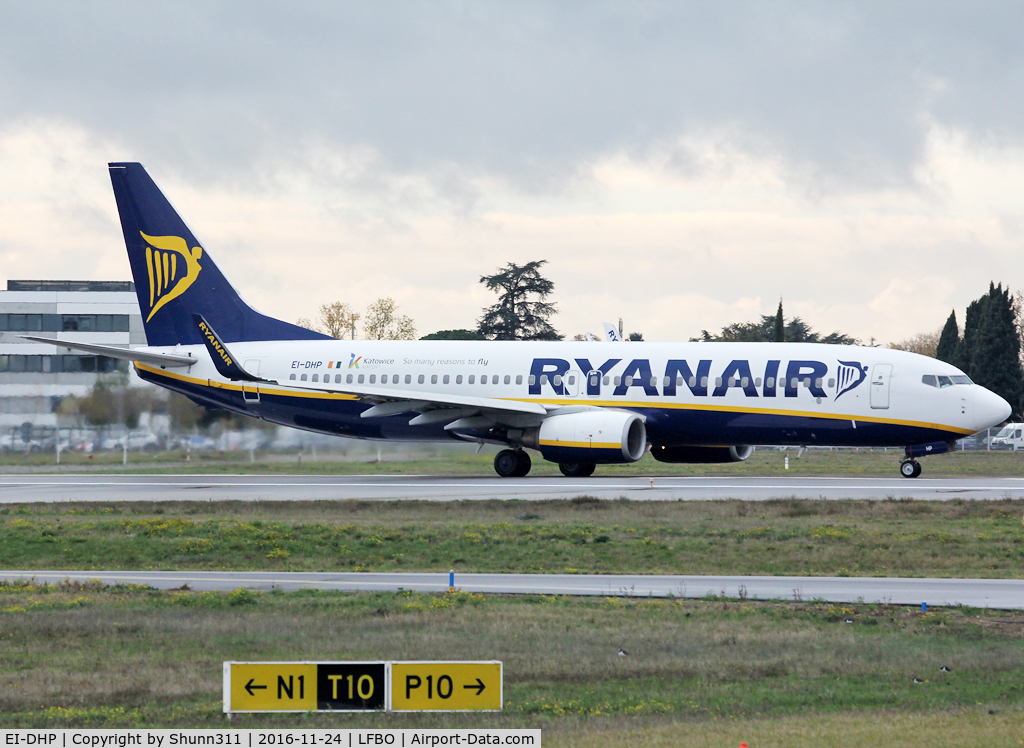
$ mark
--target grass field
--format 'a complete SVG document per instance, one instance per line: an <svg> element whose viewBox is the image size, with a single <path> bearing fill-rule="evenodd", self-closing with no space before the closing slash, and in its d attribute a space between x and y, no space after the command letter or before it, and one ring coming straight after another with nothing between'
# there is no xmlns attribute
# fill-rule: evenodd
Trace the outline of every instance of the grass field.
<svg viewBox="0 0 1024 748"><path fill-rule="evenodd" d="M1024 500L976 501L851 500L847 501L802 500L675 502L606 501L584 496L569 500L546 501L380 502L356 501L275 502L156 502L8 505L0 506L0 567L30 569L202 569L338 571L432 571L586 573L668 573L691 574L921 576L1020 578L1024 573Z"/></svg>
<svg viewBox="0 0 1024 748"><path fill-rule="evenodd" d="M60 466L55 464L55 455L48 453L0 454L0 472L117 471L153 473L338 474L390 475L394 474L493 475L493 447L476 454L471 450L429 445L405 448L384 444L380 460L363 450L349 454L263 454L243 452L193 452L189 461L182 451L130 453L127 466L122 465L122 452L101 452L93 455L71 452L62 453ZM599 465L596 476L732 476L813 475L894 477L904 450L808 450L798 457L798 450L757 449L748 461L715 465L663 464L648 455L633 465ZM1024 453L1007 451L967 451L923 459L925 477L986 476L1024 476ZM534 453L532 476L560 476L557 465L544 461ZM789 470L785 468L785 457L789 456Z"/></svg>
<svg viewBox="0 0 1024 748"><path fill-rule="evenodd" d="M221 727L220 664L223 660L500 659L505 663L506 709L501 715L256 715L237 717L232 725L252 727L540 727L548 746L737 746L977 746L1024 744L1024 615L961 608L921 611L899 606L724 600L659 600L370 593L202 593L88 585L0 586L0 727ZM582 495L573 500L540 502L186 502L14 504L0 505L0 566L11 568L414 570L940 576L1020 578L1024 572L1024 500L923 502L884 496L875 501L659 502L601 501ZM490 474L487 455L381 463L251 464L230 455L203 468L215 472L287 472L372 471ZM791 475L892 475L897 453L789 452ZM963 453L926 461L927 475L1021 475L1017 454ZM738 466L650 466L671 474L770 475L781 471L783 454L763 451ZM648 476L646 460L638 466L600 469ZM196 463L165 468L197 473Z"/></svg>
<svg viewBox="0 0 1024 748"><path fill-rule="evenodd" d="M413 593L203 593L75 584L55 587L0 586L0 724L5 727L224 726L220 708L220 663L225 660L500 659L505 663L505 711L498 715L247 715L235 718L234 726L260 727L541 727L546 745L677 745L683 733L686 744L719 745L726 737L752 745L793 744L857 745L883 736L865 713L884 715L917 731L938 722L954 740L937 740L936 745L1001 744L1024 733L1024 621L993 611L956 609L927 612L896 606L774 603L708 599L701 601L486 596L464 593L429 595ZM861 735L861 743L845 741L850 730ZM631 655L619 658L620 645Z"/></svg>

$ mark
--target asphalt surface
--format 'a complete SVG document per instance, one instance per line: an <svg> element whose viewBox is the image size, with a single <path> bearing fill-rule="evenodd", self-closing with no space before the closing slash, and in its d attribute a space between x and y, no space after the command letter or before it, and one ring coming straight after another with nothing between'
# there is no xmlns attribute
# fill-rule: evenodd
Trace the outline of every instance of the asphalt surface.
<svg viewBox="0 0 1024 748"><path fill-rule="evenodd" d="M889 497L933 500L1018 498L1024 495L1024 478L958 478L954 479L854 478L803 477L739 478L671 477L651 478L530 478L407 476L304 476L63 474L59 475L0 475L0 503L25 502L183 500L221 501L358 499L363 500L392 500L413 499L437 501L499 499L537 500L567 498L585 494L604 499L627 497L634 500L707 500L731 498L757 501L775 498L836 499L883 499Z"/></svg>
<svg viewBox="0 0 1024 748"><path fill-rule="evenodd" d="M820 577L597 575L477 574L455 574L455 589L476 592L512 594L579 595L700 598L710 595L766 600L886 603L937 606L967 605L972 607L1014 610L1024 609L1024 580L984 579L928 579L906 578ZM141 571L20 571L0 570L0 579L58 582L64 580L100 580L108 584L126 583L146 585L161 589L187 588L194 590L232 590L242 587L258 589L305 589L385 591L410 590L435 593L449 588L449 574L427 573L354 573L185 571L165 572Z"/></svg>

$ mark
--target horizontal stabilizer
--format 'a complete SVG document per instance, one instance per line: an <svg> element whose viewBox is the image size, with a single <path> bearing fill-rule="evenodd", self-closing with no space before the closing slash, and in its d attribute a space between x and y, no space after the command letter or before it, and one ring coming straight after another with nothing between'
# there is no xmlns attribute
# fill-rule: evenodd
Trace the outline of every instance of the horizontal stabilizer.
<svg viewBox="0 0 1024 748"><path fill-rule="evenodd" d="M104 356L116 359L143 363L164 368L188 367L197 363L197 359L187 356L173 355L107 345L83 343L53 338L34 336L22 335L21 338L35 342L54 345L68 349Z"/></svg>

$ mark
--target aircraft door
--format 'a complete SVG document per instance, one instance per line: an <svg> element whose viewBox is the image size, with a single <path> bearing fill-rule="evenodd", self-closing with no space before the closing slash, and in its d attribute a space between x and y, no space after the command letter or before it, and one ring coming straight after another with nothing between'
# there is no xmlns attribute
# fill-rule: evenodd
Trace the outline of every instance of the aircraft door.
<svg viewBox="0 0 1024 748"><path fill-rule="evenodd" d="M890 383L893 366L890 364L874 364L872 371L870 393L870 404L872 409L885 409L889 408L890 398Z"/></svg>
<svg viewBox="0 0 1024 748"><path fill-rule="evenodd" d="M586 394L592 396L600 396L601 392L601 383L602 373L598 370L592 370L586 374Z"/></svg>
<svg viewBox="0 0 1024 748"><path fill-rule="evenodd" d="M243 382L243 396L245 404L258 404L260 401L259 383L255 382ZM246 360L243 365L245 370L254 376L259 376L259 370L260 362L257 358L250 360Z"/></svg>

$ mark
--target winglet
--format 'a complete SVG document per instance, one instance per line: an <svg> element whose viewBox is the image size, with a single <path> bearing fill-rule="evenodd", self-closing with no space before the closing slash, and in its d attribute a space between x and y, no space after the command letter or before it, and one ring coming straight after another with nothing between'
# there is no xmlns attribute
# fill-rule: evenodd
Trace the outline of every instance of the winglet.
<svg viewBox="0 0 1024 748"><path fill-rule="evenodd" d="M220 374L234 381L269 381L252 375L246 371L237 361L217 334L200 314L194 313L192 316L198 327L201 336L209 352L217 370Z"/></svg>

